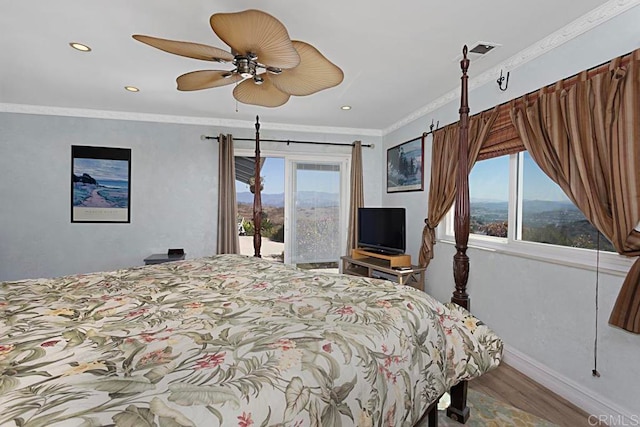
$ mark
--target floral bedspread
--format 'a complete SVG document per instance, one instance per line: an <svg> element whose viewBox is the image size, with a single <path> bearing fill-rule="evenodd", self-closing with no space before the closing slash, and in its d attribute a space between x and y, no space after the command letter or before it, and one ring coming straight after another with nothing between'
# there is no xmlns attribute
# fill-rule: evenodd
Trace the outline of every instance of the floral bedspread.
<svg viewBox="0 0 640 427"><path fill-rule="evenodd" d="M223 255L206 258L67 277L0 283L0 426L256 426L412 426L437 397L460 380L473 378L499 365L503 342L476 318L455 305L443 305L421 291L380 280L333 274L312 274L285 265L238 255Z"/></svg>

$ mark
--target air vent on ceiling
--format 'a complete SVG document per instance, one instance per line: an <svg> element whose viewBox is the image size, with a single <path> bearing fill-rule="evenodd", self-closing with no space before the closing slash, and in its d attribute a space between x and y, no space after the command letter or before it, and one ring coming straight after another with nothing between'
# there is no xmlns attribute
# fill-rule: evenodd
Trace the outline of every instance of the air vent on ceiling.
<svg viewBox="0 0 640 427"><path fill-rule="evenodd" d="M487 42L479 41L469 45L467 57L472 60L477 60L481 58L501 45L493 42ZM460 54L453 60L456 62L462 59L462 54Z"/></svg>
<svg viewBox="0 0 640 427"><path fill-rule="evenodd" d="M496 47L495 45L486 43L479 43L469 50L470 53L473 53L483 55L489 52Z"/></svg>

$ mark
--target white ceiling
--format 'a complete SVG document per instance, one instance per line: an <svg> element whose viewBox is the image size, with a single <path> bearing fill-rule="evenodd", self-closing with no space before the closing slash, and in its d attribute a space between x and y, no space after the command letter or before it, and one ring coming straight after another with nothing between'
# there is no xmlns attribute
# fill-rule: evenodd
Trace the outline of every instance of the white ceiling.
<svg viewBox="0 0 640 427"><path fill-rule="evenodd" d="M216 1L194 0L0 0L0 103L135 113L144 113L182 117L251 121L259 113L261 121L315 127L321 126L381 130L388 129L458 87L460 74L457 58L464 44L473 45L479 41L498 43L500 47L471 65L470 74L472 78L495 68L527 48L607 2L603 0L539 0L535 1L485 0L432 1L328 0L314 2L295 0L220 0ZM231 95L233 85L193 92L176 91L175 77L190 71L231 67L173 55L151 48L132 39L131 34L142 34L171 39L197 42L227 49L209 27L209 16L217 12L234 12L256 7L275 16L287 27L291 38L309 42L344 71L345 79L339 86L305 97L293 97L286 105L274 109L237 104ZM92 53L82 53L69 48L69 41L91 45ZM140 87L140 93L129 93L122 88L127 85ZM341 111L339 107L345 104L353 106L352 111Z"/></svg>

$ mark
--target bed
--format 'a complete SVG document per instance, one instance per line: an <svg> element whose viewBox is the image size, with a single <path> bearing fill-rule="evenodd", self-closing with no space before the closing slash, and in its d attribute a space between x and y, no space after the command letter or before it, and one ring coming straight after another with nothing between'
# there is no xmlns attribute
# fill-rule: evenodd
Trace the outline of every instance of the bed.
<svg viewBox="0 0 640 427"><path fill-rule="evenodd" d="M149 425L171 426L260 425L323 426L360 425L412 426L421 418L429 406L455 383L478 376L499 364L503 343L489 328L456 304L443 305L421 291L380 280L327 273L311 273L290 266L242 255L220 255L206 258L66 277L1 283L0 292L0 338L0 425L46 426Z"/></svg>
<svg viewBox="0 0 640 427"><path fill-rule="evenodd" d="M465 202L466 174L460 174L456 202L456 253L454 264L455 289L452 303L443 304L421 291L382 280L327 273L313 273L260 259L260 234L254 237L255 256L223 255L113 271L53 278L0 283L0 425L35 426L293 426L413 426L425 420L436 425L436 401L451 389L453 416L466 422L466 382L498 366L502 356L502 340L468 311L466 240L468 236L468 190ZM466 83L467 58L464 49L460 144L465 147ZM256 191L254 222L260 223L260 191ZM259 162L259 126L256 122L256 162ZM259 171L256 167L256 188L260 188Z"/></svg>

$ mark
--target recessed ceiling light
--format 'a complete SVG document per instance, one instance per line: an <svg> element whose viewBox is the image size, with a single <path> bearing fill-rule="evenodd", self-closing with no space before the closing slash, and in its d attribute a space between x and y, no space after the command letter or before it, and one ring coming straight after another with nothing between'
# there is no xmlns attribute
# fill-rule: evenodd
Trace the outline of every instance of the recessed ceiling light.
<svg viewBox="0 0 640 427"><path fill-rule="evenodd" d="M80 43L72 42L68 44L75 49L83 52L87 52L91 51L91 48L88 46Z"/></svg>
<svg viewBox="0 0 640 427"><path fill-rule="evenodd" d="M139 92L140 90L139 88L132 86L124 86L125 90L132 92Z"/></svg>
<svg viewBox="0 0 640 427"><path fill-rule="evenodd" d="M352 107L348 105L344 105L340 107L342 110L350 110Z"/></svg>

